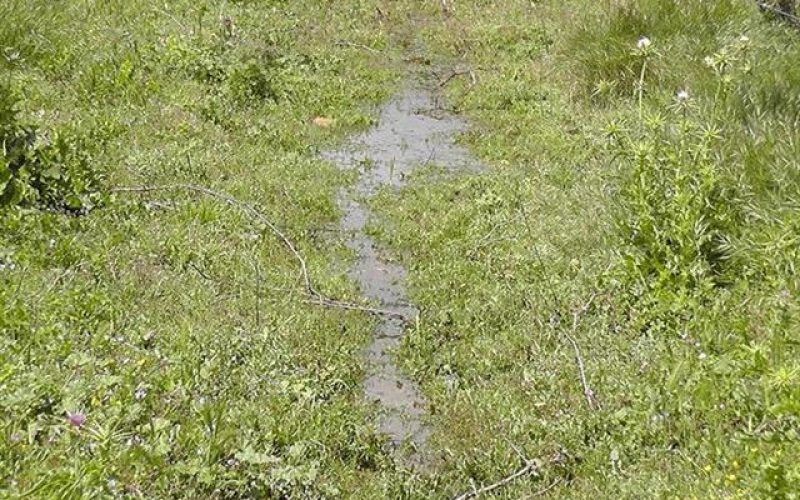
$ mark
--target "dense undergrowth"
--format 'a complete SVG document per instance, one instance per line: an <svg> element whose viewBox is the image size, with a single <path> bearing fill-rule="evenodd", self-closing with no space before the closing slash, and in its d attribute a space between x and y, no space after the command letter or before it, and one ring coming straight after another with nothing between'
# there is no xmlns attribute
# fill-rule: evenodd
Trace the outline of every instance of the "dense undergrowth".
<svg viewBox="0 0 800 500"><path fill-rule="evenodd" d="M0 308L0 493L8 497L443 498L507 476L529 459L538 461L536 471L494 492L513 499L546 489L550 497L796 497L800 474L800 367L798 363L800 231L800 33L744 1L520 1L383 2L379 0L193 2L11 2L0 3ZM371 322L362 315L307 305L295 261L272 233L235 207L183 191L115 194L113 186L191 183L227 192L259 208L291 236L308 261L316 285L332 295L359 300L346 275L348 255L326 229L338 218L334 195L350 179L316 157L319 148L372 121L369 105L389 97L400 73L390 62L423 50L434 67L468 66L474 71L447 82L448 103L476 123L464 140L488 166L481 175L444 176L432 165L418 173L401 193L385 192L374 202L382 220L372 229L409 268L413 299L422 312L397 358L427 393L435 461L428 476L405 469L374 431L376 409L361 401L362 349L369 339ZM311 125L315 116L336 118L330 129ZM586 395L576 362L576 346L587 377Z"/></svg>

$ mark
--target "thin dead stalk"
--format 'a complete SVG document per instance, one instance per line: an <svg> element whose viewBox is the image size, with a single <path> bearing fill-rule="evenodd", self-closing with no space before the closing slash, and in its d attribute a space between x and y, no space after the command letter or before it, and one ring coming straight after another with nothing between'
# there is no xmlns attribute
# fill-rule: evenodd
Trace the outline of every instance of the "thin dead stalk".
<svg viewBox="0 0 800 500"><path fill-rule="evenodd" d="M786 0L779 2L778 6L772 5L765 1L761 1L757 0L756 2L758 7L762 11L770 11L777 17L799 28L800 28L800 18L794 15L794 8L793 0Z"/></svg>
<svg viewBox="0 0 800 500"><path fill-rule="evenodd" d="M475 498L484 494L506 486L518 479L522 477L537 471L538 467L537 463L533 461L526 461L525 466L510 475L495 483L463 494L453 499L456 500L466 500L471 498Z"/></svg>
<svg viewBox="0 0 800 500"><path fill-rule="evenodd" d="M300 268L304 285L304 292L310 297L307 302L326 307L365 312L376 315L387 316L406 319L400 312L368 307L352 303L340 301L329 297L316 290L310 277L306 261L292 240L282 231L265 215L253 206L234 197L224 192L213 190L205 187L188 184L173 184L169 185L134 186L111 188L112 193L146 193L164 191L187 191L196 193L220 200L237 207L254 219L264 224L282 243L289 251L298 263Z"/></svg>
<svg viewBox="0 0 800 500"><path fill-rule="evenodd" d="M471 84L474 86L477 82L477 77L472 69L466 69L462 70L451 70L449 75L439 81L438 85L440 88L444 87L452 80L457 77L462 76L469 76Z"/></svg>
<svg viewBox="0 0 800 500"><path fill-rule="evenodd" d="M543 489L538 491L527 497L525 498L532 498L541 496L553 489L560 484L561 480L561 478L556 478L552 483Z"/></svg>
<svg viewBox="0 0 800 500"><path fill-rule="evenodd" d="M588 301L581 307L573 313L572 334L564 332L565 336L572 346L574 351L576 364L578 369L580 381L582 386L584 395L588 405L591 410L595 410L599 408L594 391L591 388L587 380L583 358L579 347L573 336L577 331L581 317L587 312L595 298L597 294L592 294Z"/></svg>
<svg viewBox="0 0 800 500"><path fill-rule="evenodd" d="M336 308L346 310L350 310L363 312L378 316L387 316L398 319L407 320L408 318L399 312L377 308L373 308L356 304L329 299L320 300L319 298L305 300L305 303L313 305L319 305L332 308Z"/></svg>

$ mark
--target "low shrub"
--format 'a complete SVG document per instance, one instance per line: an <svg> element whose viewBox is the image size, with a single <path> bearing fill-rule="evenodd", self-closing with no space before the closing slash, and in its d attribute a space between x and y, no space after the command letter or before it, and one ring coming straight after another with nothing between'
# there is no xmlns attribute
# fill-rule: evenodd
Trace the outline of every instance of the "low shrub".
<svg viewBox="0 0 800 500"><path fill-rule="evenodd" d="M104 175L93 163L87 143L88 138L68 131L58 131L48 132L21 122L17 108L18 98L9 86L0 84L0 141L2 148L0 159L0 209L19 205L53 209L76 213L82 213L90 209L100 201L100 190Z"/></svg>

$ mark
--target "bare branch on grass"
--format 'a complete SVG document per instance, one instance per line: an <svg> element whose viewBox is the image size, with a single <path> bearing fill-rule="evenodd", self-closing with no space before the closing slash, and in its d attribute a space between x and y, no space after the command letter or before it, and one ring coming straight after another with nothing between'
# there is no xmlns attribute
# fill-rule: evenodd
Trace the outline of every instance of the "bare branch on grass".
<svg viewBox="0 0 800 500"><path fill-rule="evenodd" d="M800 28L800 18L795 15L793 0L783 0L779 2L777 6L765 1L757 0L756 2L758 7L762 12L767 11L771 12L774 16L799 28Z"/></svg>
<svg viewBox="0 0 800 500"><path fill-rule="evenodd" d="M578 344L574 337L577 331L582 316L588 311L597 295L594 292L585 303L579 308L573 312L572 330L571 333L564 332L564 336L572 346L575 356L575 360L579 373L579 377L588 406L592 410L600 408L596 395L589 385L585 370L583 358ZM552 304L556 309L556 313L552 316L550 321L551 327L557 332L560 325L561 314L558 310L562 308L559 305L560 301L555 292L556 288L550 280L549 274L542 274L548 282L548 289L550 293ZM522 213L525 226L532 241L535 241L533 232L528 221L528 216L524 204L520 204L520 209ZM544 261L537 247L533 245L534 253L542 269L546 269Z"/></svg>
<svg viewBox="0 0 800 500"><path fill-rule="evenodd" d="M170 185L161 185L118 187L110 190L114 193L145 193L163 191L187 191L200 194L223 201L240 209L252 218L264 224L282 243L289 251L298 263L301 271L305 292L309 297L308 303L326 307L365 312L376 315L395 317L401 319L406 319L404 315L399 312L363 306L353 303L341 301L327 296L316 290L310 277L306 261L292 240L282 231L265 215L253 206L234 197L224 192L214 190L201 186L186 184L174 184Z"/></svg>
<svg viewBox="0 0 800 500"><path fill-rule="evenodd" d="M453 500L465 500L478 497L484 494L506 486L518 479L529 474L536 472L539 468L537 463L535 461L527 460L525 466L508 476L495 483L483 487L463 494L458 496Z"/></svg>
<svg viewBox="0 0 800 500"><path fill-rule="evenodd" d="M579 347L574 337L580 322L581 317L587 312L595 298L597 294L593 294L585 304L573 313L572 333L564 333L565 336L572 346L575 354L575 359L579 374L579 376L585 398L590 409L595 410L599 408L595 393L591 388L588 382L586 375L583 358Z"/></svg>
<svg viewBox="0 0 800 500"><path fill-rule="evenodd" d="M462 494L454 498L454 500L466 500L478 497L509 485L518 479L524 476L539 472L540 467L538 461L523 459L525 465L520 469L500 480L494 483ZM528 496L527 498L532 498L544 495L561 483L562 478L557 477L546 487ZM549 463L558 463L559 459L555 458Z"/></svg>
<svg viewBox="0 0 800 500"><path fill-rule="evenodd" d="M454 70L451 70L449 74L445 77L439 79L438 87L442 88L445 87L450 81L457 77L462 76L469 76L471 84L474 86L477 82L477 78L474 71L471 69L458 69Z"/></svg>
<svg viewBox="0 0 800 500"><path fill-rule="evenodd" d="M551 484L541 490L537 491L528 497L525 498L532 498L541 496L553 489L561 483L561 478L556 478Z"/></svg>

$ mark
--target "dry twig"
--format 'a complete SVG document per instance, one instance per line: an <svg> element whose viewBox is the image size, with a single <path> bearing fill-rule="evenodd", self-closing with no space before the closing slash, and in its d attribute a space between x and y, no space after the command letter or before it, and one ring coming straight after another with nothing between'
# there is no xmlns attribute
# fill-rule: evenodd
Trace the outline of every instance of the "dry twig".
<svg viewBox="0 0 800 500"><path fill-rule="evenodd" d="M477 81L477 77L472 69L462 69L460 70L451 70L450 74L444 78L440 79L438 85L440 88L446 86L450 81L459 76L463 76L468 75L470 78L471 85L475 85Z"/></svg>
<svg viewBox="0 0 800 500"><path fill-rule="evenodd" d="M466 500L471 498L475 498L483 494L488 493L511 483L521 477L534 472L538 469L537 463L533 461L526 461L525 466L510 475L495 483L463 494L455 498L454 500Z"/></svg>
<svg viewBox="0 0 800 500"><path fill-rule="evenodd" d="M585 371L583 359L578 345L573 336L577 330L581 316L586 313L594 300L597 294L592 294L588 301L580 308L573 313L572 334L566 333L564 335L571 344L575 354L575 359L579 373L579 376L585 398L590 409L594 410L599 407L595 394L588 383Z"/></svg>
<svg viewBox="0 0 800 500"><path fill-rule="evenodd" d="M110 192L119 193L145 193L161 191L171 191L182 190L197 193L221 200L240 209L251 217L267 226L270 230L283 244L290 252L299 264L304 284L304 292L310 297L308 303L334 308L366 312L371 314L395 317L401 319L406 319L400 312L373 308L347 302L340 301L329 297L316 290L310 278L306 261L290 238L274 224L268 217L251 205L223 192L217 191L201 186L186 184L173 184L171 185L139 186L113 188Z"/></svg>
<svg viewBox="0 0 800 500"><path fill-rule="evenodd" d="M561 480L561 478L556 478L552 483L543 489L538 491L527 497L525 498L532 498L541 496L545 494L560 484Z"/></svg>
<svg viewBox="0 0 800 500"><path fill-rule="evenodd" d="M776 6L764 1L757 0L756 3L760 11L768 11L777 17L799 28L800 28L800 18L793 14L794 12L792 0L785 0L781 2Z"/></svg>

